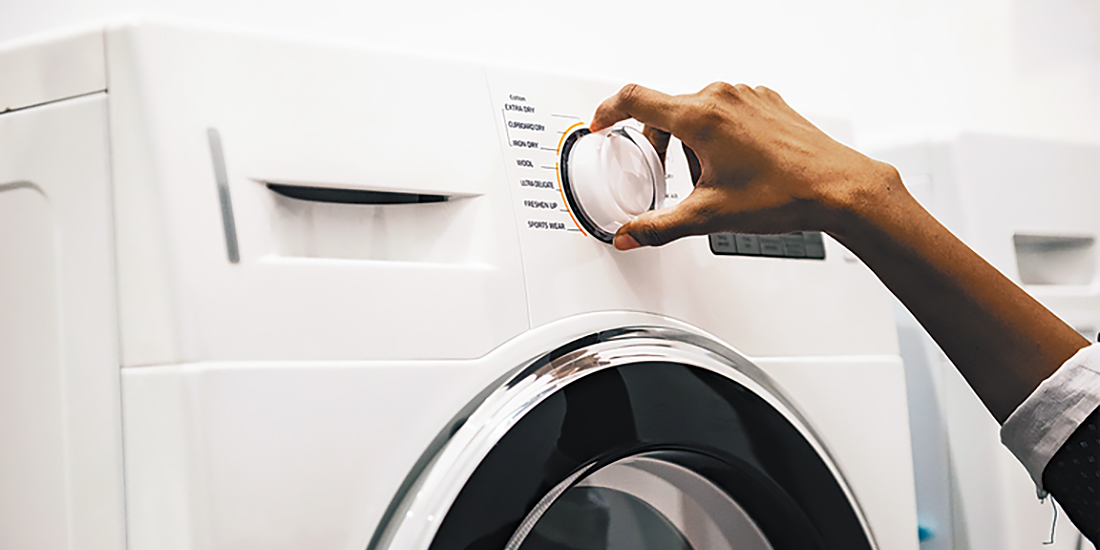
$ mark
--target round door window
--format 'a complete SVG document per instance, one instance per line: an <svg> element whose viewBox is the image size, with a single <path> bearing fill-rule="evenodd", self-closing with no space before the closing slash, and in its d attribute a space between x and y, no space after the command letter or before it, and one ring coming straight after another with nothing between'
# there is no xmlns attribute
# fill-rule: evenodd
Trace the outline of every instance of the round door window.
<svg viewBox="0 0 1100 550"><path fill-rule="evenodd" d="M544 498L527 517L507 545L507 550L773 550L764 535L745 511L722 490L693 471L649 453L622 459L597 470L570 487L570 480Z"/></svg>
<svg viewBox="0 0 1100 550"><path fill-rule="evenodd" d="M803 418L759 369L727 349L692 334L649 327L608 331L579 340L520 369L483 397L441 434L441 445L426 453L387 513L388 530L377 533L370 550L872 550L877 547L842 475Z"/></svg>

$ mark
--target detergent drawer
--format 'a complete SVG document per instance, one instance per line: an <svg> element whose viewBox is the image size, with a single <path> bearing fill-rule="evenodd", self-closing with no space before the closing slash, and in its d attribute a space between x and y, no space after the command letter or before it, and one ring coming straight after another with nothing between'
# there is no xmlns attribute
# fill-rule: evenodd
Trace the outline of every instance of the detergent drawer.
<svg viewBox="0 0 1100 550"><path fill-rule="evenodd" d="M137 22L111 28L107 34L122 356L125 366L209 360L448 358L477 357L527 327L519 254L484 70L480 65L336 46Z"/></svg>

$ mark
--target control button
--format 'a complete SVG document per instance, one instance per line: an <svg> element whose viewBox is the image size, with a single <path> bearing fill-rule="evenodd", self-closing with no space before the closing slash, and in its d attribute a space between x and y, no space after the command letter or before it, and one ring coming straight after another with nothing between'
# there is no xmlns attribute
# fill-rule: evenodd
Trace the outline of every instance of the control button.
<svg viewBox="0 0 1100 550"><path fill-rule="evenodd" d="M775 256L780 257L784 256L784 250L782 238L780 235L760 235L758 236L760 247L760 254L767 256Z"/></svg>
<svg viewBox="0 0 1100 550"><path fill-rule="evenodd" d="M662 207L665 194L665 176L663 167L654 148L641 132L631 127L620 126L594 133L582 128L569 135L563 144L560 163L560 174L569 206L584 229L602 241L610 243L616 230L639 214Z"/></svg>
<svg viewBox="0 0 1100 550"><path fill-rule="evenodd" d="M802 258L806 256L805 243L804 238L802 233L785 234L780 236L783 244L784 252L784 256L791 258Z"/></svg>
<svg viewBox="0 0 1100 550"><path fill-rule="evenodd" d="M732 233L717 233L709 235L710 246L712 253L724 255L733 255L738 253L734 236Z"/></svg>
<svg viewBox="0 0 1100 550"><path fill-rule="evenodd" d="M735 234L735 239L737 247L738 253L742 255L760 255L761 251L758 236L751 234Z"/></svg>
<svg viewBox="0 0 1100 550"><path fill-rule="evenodd" d="M803 232L803 237L805 248L805 257L815 259L825 259L825 250L822 235L820 232Z"/></svg>
<svg viewBox="0 0 1100 550"><path fill-rule="evenodd" d="M716 233L708 235L711 252L716 255L762 256L786 258L825 259L824 243L821 232L797 232L780 235L764 235L729 233Z"/></svg>

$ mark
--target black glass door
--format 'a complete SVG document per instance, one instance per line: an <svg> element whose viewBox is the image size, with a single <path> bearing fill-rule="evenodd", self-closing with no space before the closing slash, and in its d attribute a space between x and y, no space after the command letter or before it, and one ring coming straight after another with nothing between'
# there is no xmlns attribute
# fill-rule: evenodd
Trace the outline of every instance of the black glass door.
<svg viewBox="0 0 1100 550"><path fill-rule="evenodd" d="M643 361L599 370L561 388L527 411L494 445L460 491L432 539L431 550L583 550L868 549L874 548L849 497L819 452L784 414L748 388L711 370L673 362Z"/></svg>

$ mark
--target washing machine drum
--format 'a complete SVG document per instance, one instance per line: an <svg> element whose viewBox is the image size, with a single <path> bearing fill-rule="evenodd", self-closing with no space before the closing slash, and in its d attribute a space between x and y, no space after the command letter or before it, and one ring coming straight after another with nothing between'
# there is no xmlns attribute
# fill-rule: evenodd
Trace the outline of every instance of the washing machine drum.
<svg viewBox="0 0 1100 550"><path fill-rule="evenodd" d="M435 452L409 492L429 502L423 490L446 493L446 479L423 485L434 474L465 479L445 510L416 505L410 495L391 510L391 520L403 519L383 543L406 537L402 549L426 545L432 550L660 550L869 549L875 547L859 510L838 471L809 428L759 371L731 352L699 354L689 351L702 343L697 337L670 341L671 334L626 335L598 335L572 351L529 368L501 388L514 393L513 398L484 401L496 414L463 418L462 427L478 433L497 432L491 446L475 437L451 442L479 457L471 473L461 473L462 452ZM654 360L654 348L659 347L665 356ZM709 363L725 363L730 370Z"/></svg>

